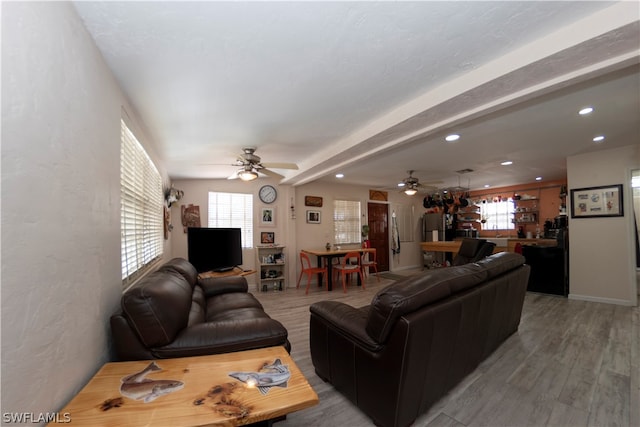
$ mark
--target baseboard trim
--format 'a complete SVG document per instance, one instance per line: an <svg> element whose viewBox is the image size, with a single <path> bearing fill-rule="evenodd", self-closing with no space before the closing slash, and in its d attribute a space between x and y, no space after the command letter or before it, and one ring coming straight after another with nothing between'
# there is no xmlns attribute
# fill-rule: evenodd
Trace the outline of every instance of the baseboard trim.
<svg viewBox="0 0 640 427"><path fill-rule="evenodd" d="M632 301L609 298L595 297L583 295L573 294L569 294L567 298L574 300L578 300L592 302L611 304L615 305L628 306L636 306Z"/></svg>

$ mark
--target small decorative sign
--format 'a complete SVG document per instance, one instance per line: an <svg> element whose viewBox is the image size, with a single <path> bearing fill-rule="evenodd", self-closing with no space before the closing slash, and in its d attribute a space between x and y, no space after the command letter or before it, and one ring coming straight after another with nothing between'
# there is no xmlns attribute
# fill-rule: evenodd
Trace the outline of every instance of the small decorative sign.
<svg viewBox="0 0 640 427"><path fill-rule="evenodd" d="M322 207L323 205L323 199L322 197L312 196L305 196L305 206L318 207Z"/></svg>
<svg viewBox="0 0 640 427"><path fill-rule="evenodd" d="M369 198L370 200L379 201L388 201L388 194L386 191L374 190L369 190Z"/></svg>
<svg viewBox="0 0 640 427"><path fill-rule="evenodd" d="M571 218L577 218L609 217L624 216L623 207L622 184L609 186L591 187L571 190Z"/></svg>

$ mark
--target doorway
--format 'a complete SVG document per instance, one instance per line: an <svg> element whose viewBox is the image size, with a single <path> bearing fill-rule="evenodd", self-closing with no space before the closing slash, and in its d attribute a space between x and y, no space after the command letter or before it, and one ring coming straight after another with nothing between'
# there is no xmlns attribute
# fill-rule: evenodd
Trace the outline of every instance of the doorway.
<svg viewBox="0 0 640 427"><path fill-rule="evenodd" d="M368 212L369 238L371 247L376 249L377 262L378 266L378 271L389 271L389 265L389 208L387 204L370 202L368 205Z"/></svg>

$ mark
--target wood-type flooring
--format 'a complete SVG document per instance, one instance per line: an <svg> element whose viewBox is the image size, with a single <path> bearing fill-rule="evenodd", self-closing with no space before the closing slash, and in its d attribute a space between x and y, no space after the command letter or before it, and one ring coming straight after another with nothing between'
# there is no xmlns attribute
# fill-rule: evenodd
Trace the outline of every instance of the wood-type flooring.
<svg viewBox="0 0 640 427"><path fill-rule="evenodd" d="M572 300L555 296L527 293L519 330L513 335L474 371L429 410L415 421L415 426L640 426L640 322L638 308ZM304 279L299 290L292 287L282 292L252 292L261 302L269 315L278 320L287 328L292 346L291 355L318 395L320 402L317 406L288 415L287 419L274 424L279 427L302 426L356 427L374 425L369 419L329 384L324 382L315 374L309 352L309 304L323 300L338 300L357 307L367 305L378 290L393 282L387 279L378 280L372 275L365 280L366 289L351 285L345 295L340 287L329 293L313 284L307 296L304 290ZM414 274L420 271L408 271L401 274Z"/></svg>

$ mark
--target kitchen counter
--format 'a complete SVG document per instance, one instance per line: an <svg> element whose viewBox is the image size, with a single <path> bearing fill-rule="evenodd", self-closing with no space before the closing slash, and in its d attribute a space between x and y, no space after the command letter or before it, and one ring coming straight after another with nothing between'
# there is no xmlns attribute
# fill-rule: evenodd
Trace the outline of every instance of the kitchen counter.
<svg viewBox="0 0 640 427"><path fill-rule="evenodd" d="M510 252L514 252L516 244L519 243L523 246L535 246L556 247L558 242L554 239L546 239L542 238L538 239L532 238L533 239L521 238L517 238L513 239L508 239L506 251Z"/></svg>
<svg viewBox="0 0 640 427"><path fill-rule="evenodd" d="M516 244L519 243L524 246L538 246L553 247L557 246L557 241L554 239L542 239L512 238L500 238L480 237L481 239L485 239L490 242L496 243L496 247L494 249L493 253L502 252L514 252ZM455 256L459 249L462 239L456 239L453 241L426 242L421 242L422 251L449 252Z"/></svg>

